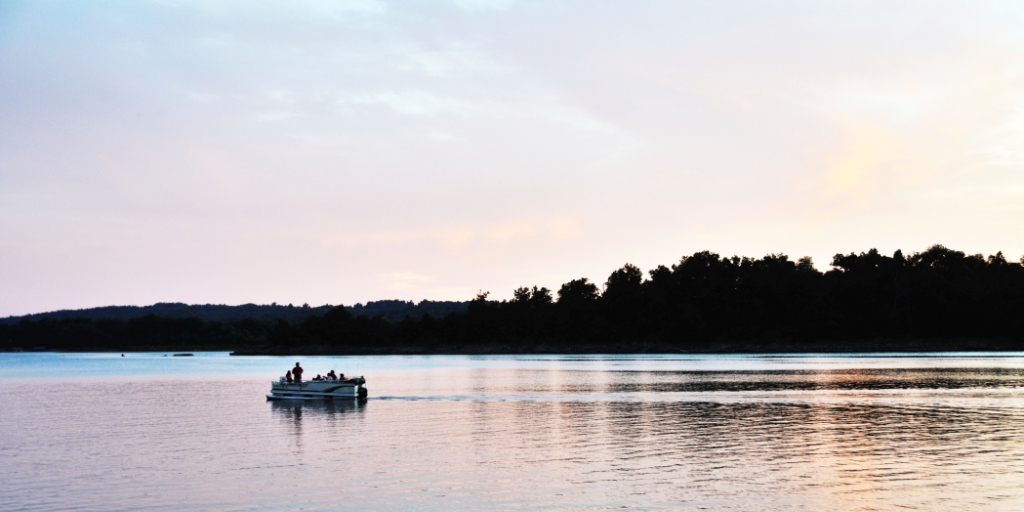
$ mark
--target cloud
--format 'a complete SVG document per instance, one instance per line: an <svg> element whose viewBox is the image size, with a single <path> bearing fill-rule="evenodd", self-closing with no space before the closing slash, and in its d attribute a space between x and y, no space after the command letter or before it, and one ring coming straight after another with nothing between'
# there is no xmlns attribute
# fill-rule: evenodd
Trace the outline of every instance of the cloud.
<svg viewBox="0 0 1024 512"><path fill-rule="evenodd" d="M350 96L339 100L339 104L378 104L383 105L400 114L419 115L435 115L443 112L459 114L466 114L474 110L474 106L470 103L462 100L447 98L441 98L431 93L422 91L404 92L389 92L376 93Z"/></svg>
<svg viewBox="0 0 1024 512"><path fill-rule="evenodd" d="M885 183L898 185L913 174L913 169L907 167L906 150L899 139L898 133L886 127L850 120L845 128L845 141L841 150L829 156L823 176L823 180L815 194L834 207L836 203L849 201L860 203L873 197L879 187Z"/></svg>
<svg viewBox="0 0 1024 512"><path fill-rule="evenodd" d="M447 250L458 251L473 245L506 246L510 244L534 240L544 240L554 243L564 243L579 239L584 232L579 222L571 218L555 217L544 219L513 221L490 224L464 224L443 226L414 230L355 232L349 234L324 237L321 243L327 246L362 247L367 245L386 246L400 246L423 242L428 242Z"/></svg>
<svg viewBox="0 0 1024 512"><path fill-rule="evenodd" d="M461 9L469 11L486 11L491 10L500 11L504 11L509 9L516 4L516 0L451 0L451 3Z"/></svg>
<svg viewBox="0 0 1024 512"><path fill-rule="evenodd" d="M388 272L379 275L380 279L389 287L396 290L421 289L423 285L431 283L434 279L429 276L423 275L413 272Z"/></svg>
<svg viewBox="0 0 1024 512"><path fill-rule="evenodd" d="M648 268L699 250L752 255L782 252L826 261L837 251L919 249L938 241L969 252L1024 253L1024 93L1024 41L1021 9L1001 4L816 4L427 2L411 3L355 1L267 3L143 2L128 4L18 4L0 20L0 184L0 314L151 300L338 303L400 297L415 300L484 289L499 294L525 284L552 286L583 275L598 279L627 260Z"/></svg>

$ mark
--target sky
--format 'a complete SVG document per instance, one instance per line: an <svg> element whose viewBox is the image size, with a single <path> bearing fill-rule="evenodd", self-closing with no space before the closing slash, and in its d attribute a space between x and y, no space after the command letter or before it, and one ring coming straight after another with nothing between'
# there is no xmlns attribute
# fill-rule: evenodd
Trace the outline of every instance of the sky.
<svg viewBox="0 0 1024 512"><path fill-rule="evenodd" d="M917 252L937 243L972 254L1002 251L1014 262L1024 254L1024 6L1003 2L483 1L226 1L24 2L0 0L0 316L74 308L171 302L234 304L348 304L386 299L468 300L482 290L501 300L521 285L553 288L580 276L599 283L628 261L646 271L704 249L724 255L810 257L825 272L834 254L869 250Z"/></svg>

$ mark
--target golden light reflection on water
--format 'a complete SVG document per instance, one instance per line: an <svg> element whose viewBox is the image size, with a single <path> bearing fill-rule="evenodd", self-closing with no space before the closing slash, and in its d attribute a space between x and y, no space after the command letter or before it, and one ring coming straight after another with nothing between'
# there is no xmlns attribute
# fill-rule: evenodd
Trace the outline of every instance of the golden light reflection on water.
<svg viewBox="0 0 1024 512"><path fill-rule="evenodd" d="M1024 499L1024 370L1011 368L953 368L725 371L615 371L606 369L518 368L514 362L506 367L411 368L368 375L372 399L366 402L264 402L268 380L150 380L136 377L46 386L30 380L8 381L1 388L0 509L308 509L469 510L613 508L743 510L869 510L905 508L929 510L1017 510Z"/></svg>

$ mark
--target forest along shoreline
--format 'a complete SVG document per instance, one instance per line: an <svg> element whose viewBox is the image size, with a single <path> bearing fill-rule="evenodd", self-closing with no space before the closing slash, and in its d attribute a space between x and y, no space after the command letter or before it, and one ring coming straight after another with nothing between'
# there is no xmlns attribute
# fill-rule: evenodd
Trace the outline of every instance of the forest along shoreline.
<svg viewBox="0 0 1024 512"><path fill-rule="evenodd" d="M809 257L796 260L774 254L757 259L698 252L670 266L659 266L645 273L630 263L614 271L600 287L586 278L570 280L555 292L543 287L517 288L510 300L494 301L484 292L468 302L386 301L350 306L238 306L163 304L145 307L110 307L0 319L0 350L121 351L181 351L226 350L238 355L289 354L466 354L583 353L727 353L1009 351L1024 350L1024 261L1010 262L1002 255L970 255L937 245L921 253L884 255L875 250L834 256L828 272L817 271Z"/></svg>

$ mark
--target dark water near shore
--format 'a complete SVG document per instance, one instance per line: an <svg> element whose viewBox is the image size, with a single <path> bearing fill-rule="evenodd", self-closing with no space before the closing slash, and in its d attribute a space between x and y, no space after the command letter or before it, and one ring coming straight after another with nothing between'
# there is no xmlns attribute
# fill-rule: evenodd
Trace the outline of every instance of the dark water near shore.
<svg viewBox="0 0 1024 512"><path fill-rule="evenodd" d="M894 510L1021 510L1024 505L1024 355L829 356L315 357L300 358L309 376L332 369L367 377L371 399L362 404L265 402L270 382L297 359L200 354L190 359L155 354L0 354L0 510L196 509L213 510L503 510L507 509Z"/></svg>

